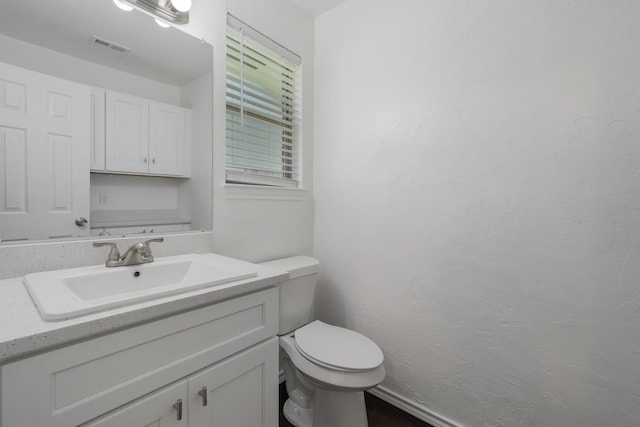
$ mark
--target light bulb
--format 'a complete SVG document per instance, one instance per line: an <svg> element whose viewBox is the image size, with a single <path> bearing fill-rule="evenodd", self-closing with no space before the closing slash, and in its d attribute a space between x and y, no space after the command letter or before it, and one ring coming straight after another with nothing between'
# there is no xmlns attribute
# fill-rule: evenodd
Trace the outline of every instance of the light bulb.
<svg viewBox="0 0 640 427"><path fill-rule="evenodd" d="M124 11L132 11L133 9L134 8L126 4L119 0L113 0L114 4L119 8Z"/></svg>
<svg viewBox="0 0 640 427"><path fill-rule="evenodd" d="M192 5L192 0L170 0L173 7L177 10L181 12L186 12L190 10Z"/></svg>
<svg viewBox="0 0 640 427"><path fill-rule="evenodd" d="M169 24L157 18L154 18L156 23L161 27L165 28L169 28L170 26Z"/></svg>

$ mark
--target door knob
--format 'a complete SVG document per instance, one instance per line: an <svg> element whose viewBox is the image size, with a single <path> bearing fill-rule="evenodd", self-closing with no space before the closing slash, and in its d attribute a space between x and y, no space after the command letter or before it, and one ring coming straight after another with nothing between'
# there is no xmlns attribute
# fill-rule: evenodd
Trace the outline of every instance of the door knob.
<svg viewBox="0 0 640 427"><path fill-rule="evenodd" d="M88 224L88 220L86 218L82 217L79 217L75 219L75 224L78 226L84 226Z"/></svg>

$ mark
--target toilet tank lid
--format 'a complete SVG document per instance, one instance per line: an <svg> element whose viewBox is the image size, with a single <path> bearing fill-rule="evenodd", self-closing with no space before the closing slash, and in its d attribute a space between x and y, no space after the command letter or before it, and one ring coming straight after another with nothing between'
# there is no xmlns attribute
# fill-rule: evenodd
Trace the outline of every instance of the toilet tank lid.
<svg viewBox="0 0 640 427"><path fill-rule="evenodd" d="M319 269L319 261L314 258L306 256L296 256L274 260L262 263L260 264L277 270L288 271L290 279L311 274L318 273Z"/></svg>

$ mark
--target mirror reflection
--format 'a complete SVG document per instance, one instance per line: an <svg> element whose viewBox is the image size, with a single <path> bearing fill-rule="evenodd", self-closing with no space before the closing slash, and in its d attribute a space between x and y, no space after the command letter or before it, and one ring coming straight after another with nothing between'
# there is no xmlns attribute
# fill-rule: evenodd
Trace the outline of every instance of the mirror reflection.
<svg viewBox="0 0 640 427"><path fill-rule="evenodd" d="M110 0L29 0L3 0L3 10L0 16L0 240L4 242L90 236L198 230L210 228L212 223L211 190L212 142L212 46L175 28L161 28L148 16L137 11L123 12Z"/></svg>

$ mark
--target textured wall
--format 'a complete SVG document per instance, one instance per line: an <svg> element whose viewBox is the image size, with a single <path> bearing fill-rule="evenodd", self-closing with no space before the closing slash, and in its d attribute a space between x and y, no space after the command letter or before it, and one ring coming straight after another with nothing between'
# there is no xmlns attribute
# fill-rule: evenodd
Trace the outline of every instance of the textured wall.
<svg viewBox="0 0 640 427"><path fill-rule="evenodd" d="M318 302L318 317L359 330L378 342L385 353L388 375L383 385L437 413L469 426L599 427L640 425L640 153L640 4L635 0L534 1L350 0L316 20L315 254L324 266Z"/></svg>

